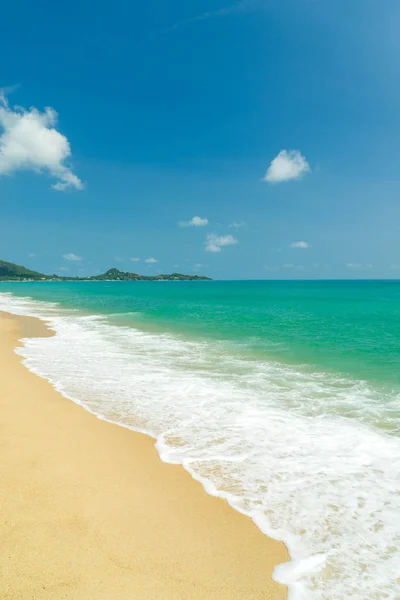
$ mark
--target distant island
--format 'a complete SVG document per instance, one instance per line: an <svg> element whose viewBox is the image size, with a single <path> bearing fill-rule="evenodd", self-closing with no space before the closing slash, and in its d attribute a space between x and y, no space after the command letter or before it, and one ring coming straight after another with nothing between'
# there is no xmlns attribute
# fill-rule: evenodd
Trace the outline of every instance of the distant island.
<svg viewBox="0 0 400 600"><path fill-rule="evenodd" d="M110 269L103 274L85 277L80 277L60 276L56 274L48 275L33 271L22 266L12 263L0 260L0 281L207 281L212 280L208 277L197 275L187 275L179 273L165 274L161 274L153 276L142 275L135 273L121 271L115 268Z"/></svg>

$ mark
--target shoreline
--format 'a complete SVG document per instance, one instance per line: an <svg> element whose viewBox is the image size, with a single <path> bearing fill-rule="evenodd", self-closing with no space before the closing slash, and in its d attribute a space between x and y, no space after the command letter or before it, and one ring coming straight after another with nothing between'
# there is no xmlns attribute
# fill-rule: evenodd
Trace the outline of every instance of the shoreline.
<svg viewBox="0 0 400 600"><path fill-rule="evenodd" d="M3 543L0 549L0 588L8 599L27 597L107 600L111 598L128 599L139 597L143 599L262 599L285 600L288 588L273 581L271 575L275 565L290 560L285 544L266 537L248 517L233 510L224 500L207 494L200 483L195 480L180 466L163 463L156 452L153 438L100 419L58 393L48 381L28 370L14 351L20 338L53 334L40 319L0 313L0 365L3 375L0 382L1 424L4 433L0 466L3 485L0 494L3 511Z"/></svg>

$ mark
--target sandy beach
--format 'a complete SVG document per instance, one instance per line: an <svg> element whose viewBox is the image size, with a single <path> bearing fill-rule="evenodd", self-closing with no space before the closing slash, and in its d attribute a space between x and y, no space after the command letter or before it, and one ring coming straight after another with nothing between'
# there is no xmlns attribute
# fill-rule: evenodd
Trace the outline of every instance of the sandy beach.
<svg viewBox="0 0 400 600"><path fill-rule="evenodd" d="M16 317L1 313L0 318L0 418L1 436L0 477L1 533L0 556L0 599L74 600L189 599L285 599L287 589L272 581L271 574L275 565L289 559L285 546L263 535L248 518L234 511L222 500L210 496L181 467L161 463L151 438L102 421L57 393L48 382L27 370L13 350L21 337L51 334L41 321L25 317Z"/></svg>

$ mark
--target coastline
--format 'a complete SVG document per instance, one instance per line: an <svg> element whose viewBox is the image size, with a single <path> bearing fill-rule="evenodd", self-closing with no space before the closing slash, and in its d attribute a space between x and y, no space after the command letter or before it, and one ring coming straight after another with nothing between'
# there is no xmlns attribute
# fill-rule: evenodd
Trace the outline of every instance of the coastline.
<svg viewBox="0 0 400 600"><path fill-rule="evenodd" d="M272 570L276 565L289 559L285 546L261 533L249 518L236 512L223 500L207 495L201 486L181 466L165 464L160 460L150 437L101 420L65 398L46 381L24 367L14 349L21 337L33 337L52 334L41 320L0 313L0 367L2 374L0 389L2 440L0 465L2 481L0 498L3 509L3 536L0 551L0 588L6 599L27 597L107 600L111 598L128 599L139 597L143 599L265 599L282 600L287 597L287 589L271 580Z"/></svg>

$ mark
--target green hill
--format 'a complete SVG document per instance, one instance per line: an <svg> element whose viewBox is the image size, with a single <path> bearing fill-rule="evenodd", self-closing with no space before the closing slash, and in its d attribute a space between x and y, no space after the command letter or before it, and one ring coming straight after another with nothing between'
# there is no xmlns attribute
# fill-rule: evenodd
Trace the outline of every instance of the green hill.
<svg viewBox="0 0 400 600"><path fill-rule="evenodd" d="M151 276L140 275L136 273L126 272L121 271L115 268L112 268L103 274L86 278L84 279L95 280L120 281L165 281L188 280L208 280L209 278L203 276L193 275L185 275L180 273L162 274Z"/></svg>
<svg viewBox="0 0 400 600"><path fill-rule="evenodd" d="M139 274L121 271L115 268L110 269L103 274L86 277L67 277L55 275L47 275L30 270L22 266L12 263L0 260L0 281L23 281L27 280L32 281L186 281L209 280L207 277L196 275L186 275L179 273L163 274L152 276L139 275Z"/></svg>
<svg viewBox="0 0 400 600"><path fill-rule="evenodd" d="M37 272L28 269L22 266L0 260L0 280L14 280L29 279L40 280L47 279L47 276Z"/></svg>

